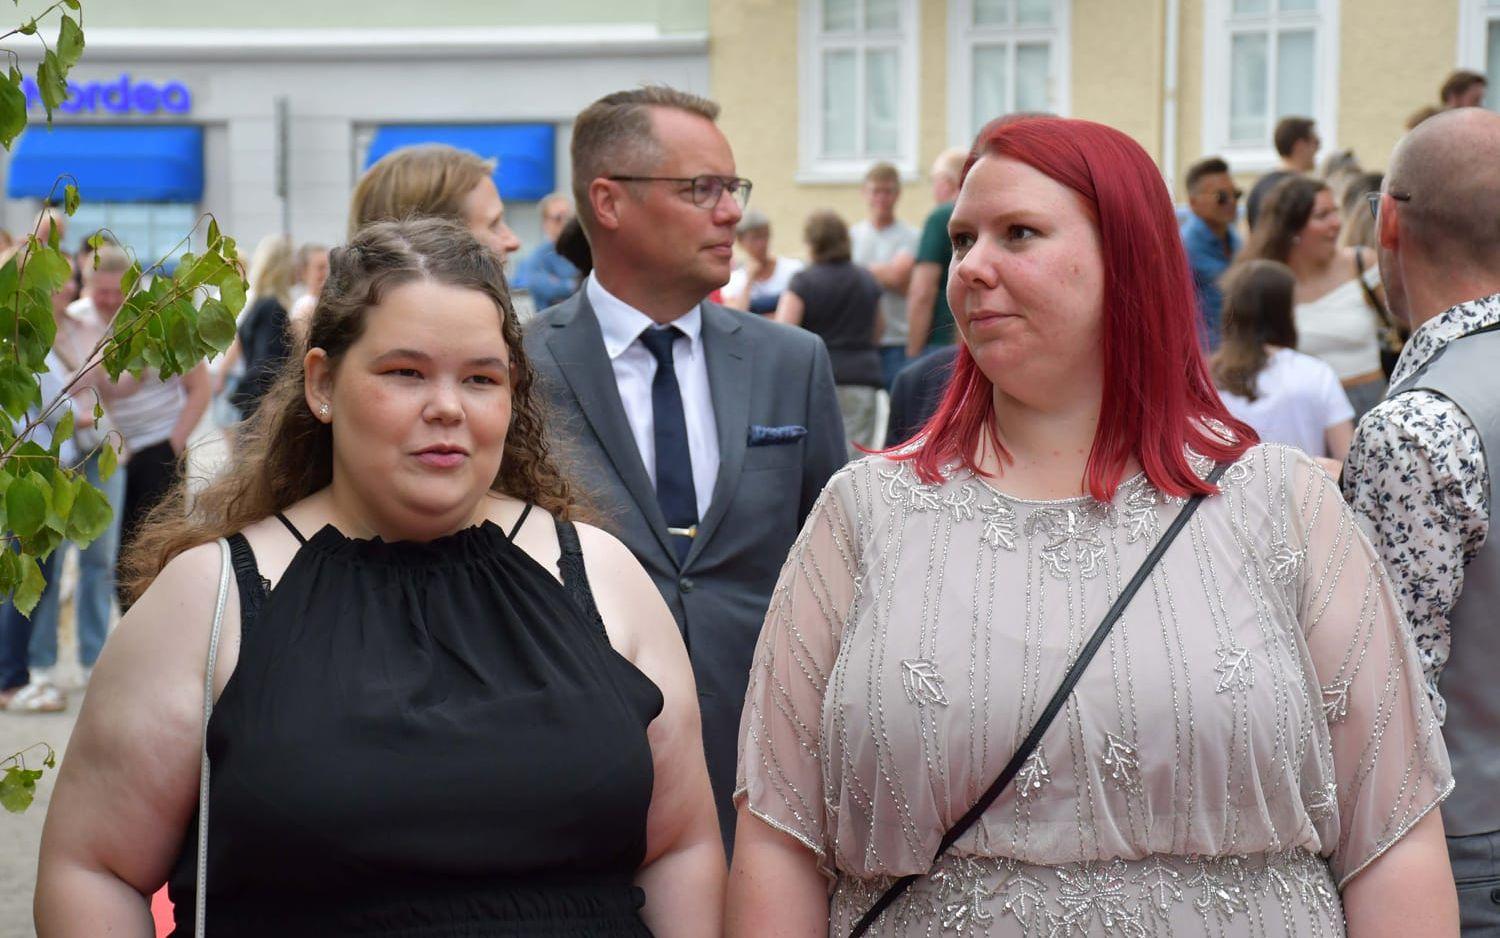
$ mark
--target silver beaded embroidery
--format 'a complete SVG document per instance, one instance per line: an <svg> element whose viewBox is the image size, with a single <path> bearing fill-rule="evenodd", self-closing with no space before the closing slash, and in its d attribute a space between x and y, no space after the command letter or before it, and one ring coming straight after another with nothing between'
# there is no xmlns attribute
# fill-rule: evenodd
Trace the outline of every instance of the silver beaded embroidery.
<svg viewBox="0 0 1500 938"><path fill-rule="evenodd" d="M1215 687L1216 693L1223 693L1236 689L1246 689L1253 685L1253 663L1246 648L1236 644L1225 644L1215 649L1218 661L1214 669L1219 676Z"/></svg>
<svg viewBox="0 0 1500 938"><path fill-rule="evenodd" d="M1037 747L1026 759L1018 771L1013 784L1019 796L1024 799L1033 796L1051 781L1049 768L1041 749Z"/></svg>
<svg viewBox="0 0 1500 938"><path fill-rule="evenodd" d="M933 704L940 707L948 706L949 700L943 686L943 677L938 673L936 663L930 659L906 659L901 662L903 687L909 701L915 705Z"/></svg>
<svg viewBox="0 0 1500 938"><path fill-rule="evenodd" d="M992 497L991 501L981 506L982 523L981 536L984 542L992 549L1004 548L1009 551L1016 551L1016 513L998 497Z"/></svg>

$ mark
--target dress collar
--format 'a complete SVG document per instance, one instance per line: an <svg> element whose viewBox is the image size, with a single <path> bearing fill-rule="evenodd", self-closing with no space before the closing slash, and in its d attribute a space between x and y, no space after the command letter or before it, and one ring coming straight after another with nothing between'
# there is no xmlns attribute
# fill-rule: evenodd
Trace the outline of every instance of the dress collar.
<svg viewBox="0 0 1500 938"><path fill-rule="evenodd" d="M1500 322L1500 293L1455 305L1419 327L1407 342L1391 378L1391 386L1395 387L1428 363L1441 349L1454 340L1473 331Z"/></svg>
<svg viewBox="0 0 1500 938"><path fill-rule="evenodd" d="M611 360L615 359L634 343L646 328L659 327L651 318L613 295L600 283L595 273L591 271L586 282L586 295L599 323L606 351ZM696 349L702 330L702 309L701 304L671 323L685 334L692 348Z"/></svg>

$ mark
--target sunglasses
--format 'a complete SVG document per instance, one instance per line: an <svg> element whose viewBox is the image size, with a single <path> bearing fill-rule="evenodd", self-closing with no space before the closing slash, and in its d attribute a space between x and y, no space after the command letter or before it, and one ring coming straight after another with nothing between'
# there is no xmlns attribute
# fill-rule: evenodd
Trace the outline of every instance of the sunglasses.
<svg viewBox="0 0 1500 938"><path fill-rule="evenodd" d="M1231 191L1221 190L1215 194L1215 203L1220 206L1226 206L1232 203L1238 202L1243 196L1244 192L1237 188Z"/></svg>

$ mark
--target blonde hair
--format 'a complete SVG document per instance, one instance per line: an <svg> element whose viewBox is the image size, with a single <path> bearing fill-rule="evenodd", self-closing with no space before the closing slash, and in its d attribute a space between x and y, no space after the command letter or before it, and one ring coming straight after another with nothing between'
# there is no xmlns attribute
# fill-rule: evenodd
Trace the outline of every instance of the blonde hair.
<svg viewBox="0 0 1500 938"><path fill-rule="evenodd" d="M969 151L961 147L955 147L943 151L935 160L931 171L934 177L945 176L949 178L956 184L961 180L965 164L969 156Z"/></svg>
<svg viewBox="0 0 1500 938"><path fill-rule="evenodd" d="M462 204L468 194L494 173L496 163L471 152L440 144L424 144L400 148L384 156L367 170L357 183L351 202L348 231L351 240L358 230L376 221L397 221L420 216L441 217L466 226Z"/></svg>
<svg viewBox="0 0 1500 938"><path fill-rule="evenodd" d="M130 268L130 259L125 250L113 243L103 243L95 253L95 261L89 265L92 269L91 273L108 273L123 274Z"/></svg>
<svg viewBox="0 0 1500 938"><path fill-rule="evenodd" d="M291 291L296 275L293 263L293 248L291 239L284 235L278 234L264 237L257 245L251 259L248 277L249 290L258 298L274 297L287 309L291 304Z"/></svg>

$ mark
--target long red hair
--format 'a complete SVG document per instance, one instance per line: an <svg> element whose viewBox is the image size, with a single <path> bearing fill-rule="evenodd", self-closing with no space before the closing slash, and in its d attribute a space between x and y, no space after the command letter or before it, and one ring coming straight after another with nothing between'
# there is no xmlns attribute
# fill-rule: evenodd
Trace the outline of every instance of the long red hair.
<svg viewBox="0 0 1500 938"><path fill-rule="evenodd" d="M1198 343L1195 295L1170 196L1157 168L1145 151L1124 133L1098 123L1049 116L991 121L979 134L964 169L964 181L977 160L990 154L1019 160L1080 194L1098 225L1104 266L1103 391L1099 421L1085 472L1086 488L1095 499L1108 503L1113 498L1131 456L1140 463L1151 483L1165 494L1182 497L1215 491L1188 465L1187 448L1216 461L1234 461L1258 440L1254 430L1229 414L1214 387ZM940 482L943 468L957 460L974 473L982 433L1003 459L1009 458L996 431L992 386L964 345L959 347L945 395L935 413L914 438L919 442L885 450L889 458L912 461L917 475L927 483Z"/></svg>

